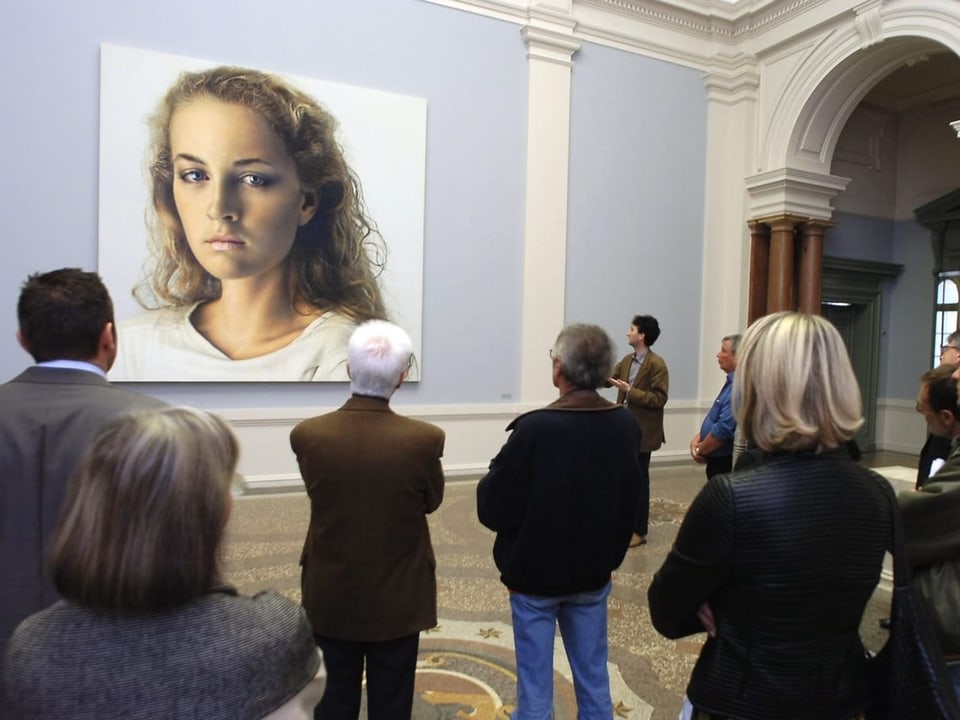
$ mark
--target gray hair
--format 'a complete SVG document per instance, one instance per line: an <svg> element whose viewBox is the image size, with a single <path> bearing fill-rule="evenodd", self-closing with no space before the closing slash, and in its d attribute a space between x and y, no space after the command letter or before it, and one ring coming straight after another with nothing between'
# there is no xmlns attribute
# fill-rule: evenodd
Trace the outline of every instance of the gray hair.
<svg viewBox="0 0 960 720"><path fill-rule="evenodd" d="M408 334L398 326L383 320L370 320L358 326L351 336L348 346L348 359L352 393L389 399L400 383L401 375L409 369L412 358L412 343Z"/></svg>
<svg viewBox="0 0 960 720"><path fill-rule="evenodd" d="M731 345L730 351L732 355L736 356L742 335L738 334L731 334L723 337L721 341L721 345L726 342L729 341Z"/></svg>
<svg viewBox="0 0 960 720"><path fill-rule="evenodd" d="M599 326L591 324L573 324L564 328L557 337L553 350L553 357L560 360L560 373L566 380L577 388L594 389L602 386L611 375L615 361L615 346L608 334Z"/></svg>
<svg viewBox="0 0 960 720"><path fill-rule="evenodd" d="M237 440L226 421L213 414L185 408L166 408L124 416L108 425L86 452L78 470L69 483L63 514L51 542L51 566L54 583L62 596L84 606L102 610L134 614L152 613L175 607L205 593L221 581L221 545L230 507L230 489L239 453Z"/></svg>

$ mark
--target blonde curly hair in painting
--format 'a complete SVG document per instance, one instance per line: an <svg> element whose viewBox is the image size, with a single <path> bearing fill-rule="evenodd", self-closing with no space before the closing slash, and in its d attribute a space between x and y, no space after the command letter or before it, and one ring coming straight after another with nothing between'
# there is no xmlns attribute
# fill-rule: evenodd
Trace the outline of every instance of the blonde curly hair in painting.
<svg viewBox="0 0 960 720"><path fill-rule="evenodd" d="M357 322L387 317L377 279L385 263L386 249L373 221L367 216L360 181L348 165L336 137L337 120L311 97L267 73L239 67L220 66L205 71L181 73L150 120L149 172L152 186L151 251L153 264L134 288L134 296L147 309L182 306L220 297L220 280L207 273L192 254L174 201L173 188L174 177L169 134L172 116L178 108L200 98L240 105L260 114L276 133L295 162L303 192L317 204L318 210L307 224L299 228L289 256L291 296L296 308L304 304L320 310L335 310Z"/></svg>
<svg viewBox="0 0 960 720"><path fill-rule="evenodd" d="M737 350L738 363L734 378L733 402L738 414L738 422L747 438L765 451L823 450L837 447L851 439L863 423L861 395L843 340L834 326L822 317L794 312L781 312L759 318L747 329Z"/></svg>

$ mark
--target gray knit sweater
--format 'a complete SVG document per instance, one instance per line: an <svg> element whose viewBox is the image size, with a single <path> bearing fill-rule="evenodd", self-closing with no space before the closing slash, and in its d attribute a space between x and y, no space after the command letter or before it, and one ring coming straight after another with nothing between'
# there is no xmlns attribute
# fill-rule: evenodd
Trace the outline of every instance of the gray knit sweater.
<svg viewBox="0 0 960 720"><path fill-rule="evenodd" d="M93 611L63 600L27 619L18 628L10 641L2 672L3 703L0 707L0 717L16 720L112 720L144 718L158 719L255 720L268 714L296 695L315 676L320 663L312 633L301 607L270 591L246 598L224 590L210 593L174 610L151 616L124 617Z"/></svg>

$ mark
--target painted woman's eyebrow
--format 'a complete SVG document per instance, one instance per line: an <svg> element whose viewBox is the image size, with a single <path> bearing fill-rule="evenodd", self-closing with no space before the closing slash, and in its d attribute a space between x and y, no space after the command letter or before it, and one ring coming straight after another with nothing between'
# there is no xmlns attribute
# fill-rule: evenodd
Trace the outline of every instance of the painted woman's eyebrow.
<svg viewBox="0 0 960 720"><path fill-rule="evenodd" d="M238 167L246 167L252 165L262 165L274 168L274 164L267 160L261 158L253 157L251 158L241 158L233 162L233 166ZM205 165L206 163L203 159L188 153L179 153L174 157L174 161L183 161Z"/></svg>
<svg viewBox="0 0 960 720"><path fill-rule="evenodd" d="M179 153L174 157L174 161L182 160L194 163L203 164L207 164L202 159L196 156L186 153Z"/></svg>
<svg viewBox="0 0 960 720"><path fill-rule="evenodd" d="M257 164L271 167L275 166L270 161L260 158L253 157L255 158L242 158L234 161L233 166L247 166Z"/></svg>

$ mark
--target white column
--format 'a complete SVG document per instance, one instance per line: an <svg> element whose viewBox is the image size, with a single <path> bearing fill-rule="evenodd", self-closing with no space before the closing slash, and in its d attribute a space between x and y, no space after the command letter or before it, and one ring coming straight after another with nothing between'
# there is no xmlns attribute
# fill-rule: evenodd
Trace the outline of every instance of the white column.
<svg viewBox="0 0 960 720"><path fill-rule="evenodd" d="M572 35L574 23L563 13L531 10L529 23L522 30L528 49L528 105L522 307L522 324L520 401L523 406L540 406L557 395L552 385L548 352L564 323L569 145L570 93L572 57L581 44Z"/></svg>
<svg viewBox="0 0 960 720"><path fill-rule="evenodd" d="M748 301L750 236L747 224L747 201L742 182L752 164L754 151L753 138L755 100L759 77L752 63L742 60L725 68L714 68L705 78L708 99L707 112L707 146L704 218L704 240L702 256L700 361L699 395L703 400L712 399L724 380L714 360L722 336L743 331L746 322Z"/></svg>

